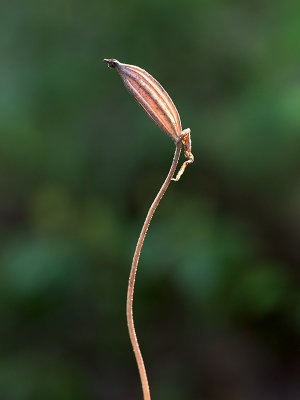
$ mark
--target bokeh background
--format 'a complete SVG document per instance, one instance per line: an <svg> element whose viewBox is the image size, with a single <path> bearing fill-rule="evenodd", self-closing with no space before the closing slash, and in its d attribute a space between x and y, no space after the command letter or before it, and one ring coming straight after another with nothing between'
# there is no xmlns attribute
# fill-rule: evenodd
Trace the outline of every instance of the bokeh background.
<svg viewBox="0 0 300 400"><path fill-rule="evenodd" d="M1 1L0 48L0 207L1 229L0 256L0 400L129 400L142 398L137 369L127 333L125 306L128 277L135 244L147 210L167 173L173 156L174 144L138 106L126 91L116 71L109 70L101 59L110 57L145 68L161 82L173 99L181 115L183 128L191 127L195 163L189 167L179 183L172 183L154 218L146 239L137 276L134 306L136 327L148 371L153 400L296 400L300 398L300 359L299 354L300 308L299 280L300 176L300 7L297 1L176 1L172 0L84 1L19 1Z"/></svg>

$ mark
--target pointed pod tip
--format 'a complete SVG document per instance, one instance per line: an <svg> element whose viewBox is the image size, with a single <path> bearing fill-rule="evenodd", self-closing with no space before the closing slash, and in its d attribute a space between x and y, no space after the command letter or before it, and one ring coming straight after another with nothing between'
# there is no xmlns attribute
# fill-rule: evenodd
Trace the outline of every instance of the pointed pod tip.
<svg viewBox="0 0 300 400"><path fill-rule="evenodd" d="M115 59L104 59L104 60L108 65L109 68L116 68L116 67L119 62Z"/></svg>

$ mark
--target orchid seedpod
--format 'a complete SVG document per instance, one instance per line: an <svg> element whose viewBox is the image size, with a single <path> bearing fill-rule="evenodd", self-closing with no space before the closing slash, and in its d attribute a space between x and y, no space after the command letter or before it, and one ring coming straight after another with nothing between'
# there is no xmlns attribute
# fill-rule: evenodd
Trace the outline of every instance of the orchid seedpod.
<svg viewBox="0 0 300 400"><path fill-rule="evenodd" d="M182 140L185 156L188 160L183 164L174 180L178 181L183 173L187 165L193 162L194 158L191 152L191 144L190 129L186 129L182 131L181 123L179 114L172 100L160 83L147 72L139 67L132 65L122 63L115 59L104 59L110 68L116 69L119 73L123 81L125 86L138 103L146 112L158 126L162 130L173 139L176 144Z"/></svg>
<svg viewBox="0 0 300 400"><path fill-rule="evenodd" d="M122 63L114 59L105 59L109 67L116 69L119 73L123 81L126 88L139 104L159 127L177 143L180 139L180 135L182 130L180 118L177 110L173 102L168 94L156 79L152 77L149 73L139 67Z"/></svg>
<svg viewBox="0 0 300 400"><path fill-rule="evenodd" d="M174 104L168 94L159 83L148 73L144 70L136 66L121 63L115 59L105 59L109 67L117 70L123 81L125 86L138 103L147 113L152 119L166 134L172 138L175 143L175 150L173 160L168 174L153 201L149 209L140 233L135 250L132 262L128 284L126 307L126 311L128 330L131 342L135 356L142 386L144 400L151 400L150 391L147 374L144 361L135 330L133 314L133 298L136 274L140 256L145 237L154 213L172 180L178 181L182 175L187 165L193 162L194 158L191 152L191 137L189 128L182 131L179 114ZM181 167L175 178L173 178L180 157L182 144L184 148L184 154L187 159Z"/></svg>

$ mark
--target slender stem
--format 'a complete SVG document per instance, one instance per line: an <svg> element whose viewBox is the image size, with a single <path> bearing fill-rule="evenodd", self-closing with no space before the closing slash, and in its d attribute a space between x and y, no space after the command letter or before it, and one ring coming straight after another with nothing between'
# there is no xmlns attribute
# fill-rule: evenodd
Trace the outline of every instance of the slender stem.
<svg viewBox="0 0 300 400"><path fill-rule="evenodd" d="M141 352L136 335L133 316L133 298L135 278L139 259L144 240L153 215L159 203L167 189L175 172L176 167L180 156L181 148L181 141L176 144L174 156L169 173L166 178L152 204L149 210L143 225L136 247L132 263L128 285L127 300L127 321L130 338L135 355L139 371L143 392L144 400L151 400L149 386L145 367Z"/></svg>

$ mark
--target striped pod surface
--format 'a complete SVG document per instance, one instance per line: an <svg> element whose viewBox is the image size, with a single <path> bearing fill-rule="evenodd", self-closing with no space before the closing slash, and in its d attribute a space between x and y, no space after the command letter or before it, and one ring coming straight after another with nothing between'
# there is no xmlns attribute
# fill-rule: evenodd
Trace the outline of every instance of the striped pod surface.
<svg viewBox="0 0 300 400"><path fill-rule="evenodd" d="M180 117L178 112L172 100L168 94L156 79L152 77L149 73L139 67L122 63L115 59L105 59L109 67L117 70L123 81L125 86L138 103L147 113L158 126L162 130L176 142L182 141L184 148L184 153L187 160L183 164L176 176L173 180L178 181L183 173L187 165L193 162L194 158L191 152L191 140L190 129L186 129L182 131Z"/></svg>

